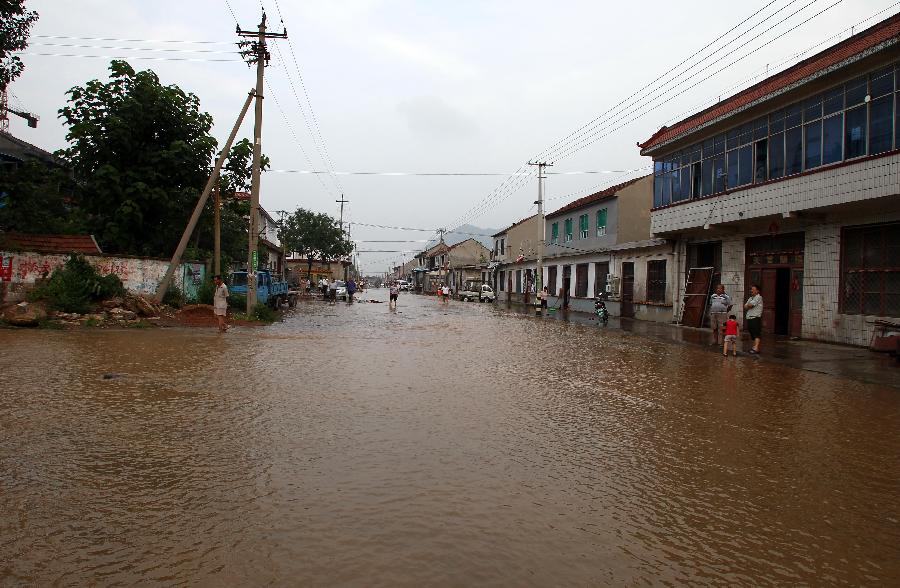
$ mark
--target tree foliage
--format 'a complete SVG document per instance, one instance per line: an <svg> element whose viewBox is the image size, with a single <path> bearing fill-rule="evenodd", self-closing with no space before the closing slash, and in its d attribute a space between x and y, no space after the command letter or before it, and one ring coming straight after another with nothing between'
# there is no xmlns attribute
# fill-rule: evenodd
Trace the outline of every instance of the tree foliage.
<svg viewBox="0 0 900 588"><path fill-rule="evenodd" d="M0 231L13 231L29 233L69 234L83 232L85 228L85 221L77 205L77 199L70 179L61 169L47 166L35 161L30 161L18 166L0 166Z"/></svg>
<svg viewBox="0 0 900 588"><path fill-rule="evenodd" d="M18 56L11 55L11 53L24 50L27 46L30 30L39 17L38 12L31 10L26 10L24 0L0 0L0 90L4 89L24 71L24 65Z"/></svg>
<svg viewBox="0 0 900 588"><path fill-rule="evenodd" d="M308 271L311 270L312 260L318 259L324 262L343 258L350 255L353 250L353 245L345 236L334 218L324 213L317 213L303 208L299 208L285 218L279 233L279 238L285 251L297 253L308 260Z"/></svg>
<svg viewBox="0 0 900 588"><path fill-rule="evenodd" d="M67 135L70 146L59 154L71 165L81 189L80 203L92 232L109 252L169 256L181 234L211 169L217 141L210 135L212 117L199 109L199 98L175 85L163 86L153 71L136 72L127 62L116 60L110 63L110 82L95 80L68 90L68 104L60 110L60 117L69 128Z"/></svg>
<svg viewBox="0 0 900 588"><path fill-rule="evenodd" d="M53 308L60 311L83 314L89 312L94 303L111 298L125 296L125 290L121 280L114 274L101 276L93 266L80 255L72 255L63 266L55 270L46 282L35 288L30 295L33 300L44 300Z"/></svg>

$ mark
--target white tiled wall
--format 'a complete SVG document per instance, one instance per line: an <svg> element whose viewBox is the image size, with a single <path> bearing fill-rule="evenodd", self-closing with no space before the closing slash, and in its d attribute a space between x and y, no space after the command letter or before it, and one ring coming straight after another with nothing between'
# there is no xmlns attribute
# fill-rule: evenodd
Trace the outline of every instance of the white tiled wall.
<svg viewBox="0 0 900 588"><path fill-rule="evenodd" d="M838 222L817 225L806 229L804 272L804 300L802 333L804 338L863 346L869 345L874 329L873 321L880 317L861 315L839 314L840 282L840 243L841 227L900 220L900 211L864 217L845 218Z"/></svg>
<svg viewBox="0 0 900 588"><path fill-rule="evenodd" d="M900 186L900 153L889 156L867 160L753 188L743 189L721 196L680 204L651 213L651 231L656 234L702 227L706 224L717 224L757 218L851 202L855 202L897 194Z"/></svg>

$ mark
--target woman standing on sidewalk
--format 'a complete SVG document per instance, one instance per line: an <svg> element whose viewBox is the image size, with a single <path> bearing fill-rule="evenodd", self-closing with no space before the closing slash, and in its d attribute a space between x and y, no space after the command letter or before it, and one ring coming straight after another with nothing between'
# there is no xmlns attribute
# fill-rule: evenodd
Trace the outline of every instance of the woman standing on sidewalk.
<svg viewBox="0 0 900 588"><path fill-rule="evenodd" d="M753 341L753 346L749 353L754 354L758 354L761 340L763 304L763 299L760 293L758 285L751 285L750 295L744 307L746 311L746 326L751 338Z"/></svg>

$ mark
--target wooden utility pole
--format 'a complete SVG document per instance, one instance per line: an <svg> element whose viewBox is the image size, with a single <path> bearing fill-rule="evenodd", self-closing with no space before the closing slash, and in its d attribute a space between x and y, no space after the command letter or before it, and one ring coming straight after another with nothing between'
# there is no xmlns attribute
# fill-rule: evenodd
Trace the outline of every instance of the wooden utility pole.
<svg viewBox="0 0 900 588"><path fill-rule="evenodd" d="M221 200L220 187L217 181L216 185L214 199L214 275L221 275Z"/></svg>
<svg viewBox="0 0 900 588"><path fill-rule="evenodd" d="M553 166L553 163L540 162L536 163L529 162L528 165L534 166L538 166L538 199L535 203L538 207L538 220L539 224L538 233L538 255L536 267L535 284L535 291L536 295L542 291L543 287L543 260L545 239L546 235L544 214L543 207L543 193L544 167ZM536 310L537 315L542 313L542 308L539 303Z"/></svg>
<svg viewBox="0 0 900 588"><path fill-rule="evenodd" d="M197 203L191 217L173 256L169 266L157 290L155 298L157 302L161 302L170 284L175 271L180 265L183 253L201 215L213 186L217 182L220 170L230 150L237 133L254 97L254 92L250 91L226 143L217 160L213 170Z"/></svg>
<svg viewBox="0 0 900 588"><path fill-rule="evenodd" d="M237 29L238 36L248 38L257 38L252 42L242 42L241 47L249 47L243 52L249 63L255 63L257 67L256 96L254 129L253 158L251 182L251 206L249 223L248 244L247 310L247 315L251 314L257 301L257 282L258 256L257 245L259 234L259 211L261 144L261 133L262 125L264 72L270 58L266 42L267 38L287 38L286 29L281 33L266 33L266 15L264 11L256 32Z"/></svg>

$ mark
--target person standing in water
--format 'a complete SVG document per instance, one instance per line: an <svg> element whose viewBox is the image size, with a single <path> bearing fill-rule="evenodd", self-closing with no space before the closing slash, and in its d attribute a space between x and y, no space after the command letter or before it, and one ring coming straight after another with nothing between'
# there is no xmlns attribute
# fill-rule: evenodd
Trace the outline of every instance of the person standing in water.
<svg viewBox="0 0 900 588"><path fill-rule="evenodd" d="M215 290L214 295L214 312L218 325L219 332L224 332L228 329L225 321L228 304L227 300L229 293L227 288L219 274L214 277Z"/></svg>
<svg viewBox="0 0 900 588"><path fill-rule="evenodd" d="M751 285L750 296L744 306L746 313L746 326L751 338L753 342L753 346L749 353L758 355L760 346L762 329L763 299L760 293L758 285Z"/></svg>

